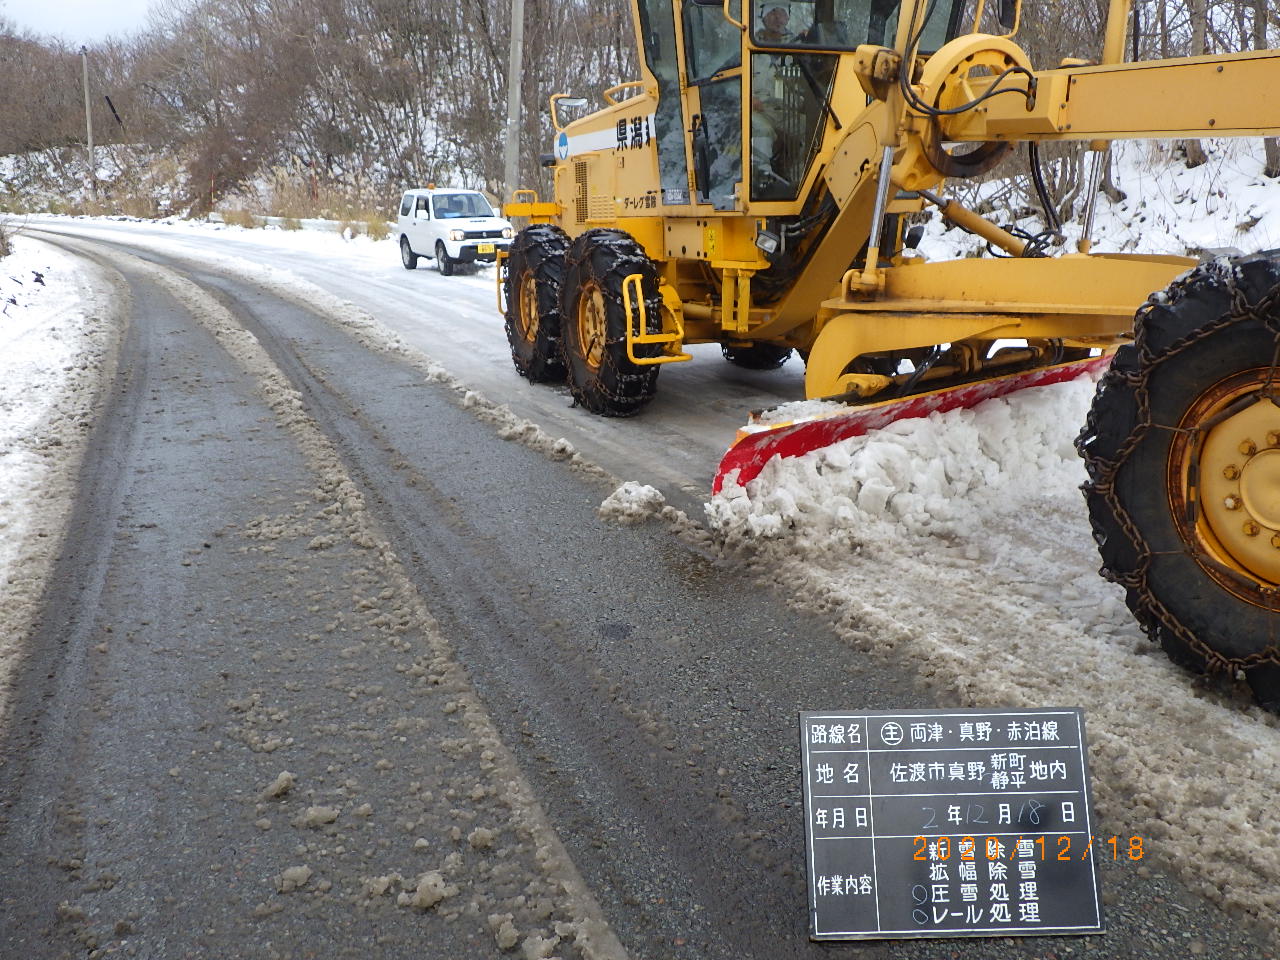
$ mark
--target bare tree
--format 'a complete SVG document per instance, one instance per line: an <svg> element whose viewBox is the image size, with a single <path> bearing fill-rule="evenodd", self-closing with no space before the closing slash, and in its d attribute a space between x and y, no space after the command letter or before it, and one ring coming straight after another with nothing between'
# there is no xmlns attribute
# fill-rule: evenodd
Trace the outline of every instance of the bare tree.
<svg viewBox="0 0 1280 960"><path fill-rule="evenodd" d="M1191 37L1190 48L1192 56L1207 53L1206 38L1208 29L1208 10L1206 0L1189 0L1191 13ZM1189 169L1205 164L1207 158L1202 145L1198 139L1187 139L1180 142L1185 154L1185 163Z"/></svg>
<svg viewBox="0 0 1280 960"><path fill-rule="evenodd" d="M1252 39L1254 49L1268 49L1268 38L1269 8L1267 0L1253 0ZM1264 139L1264 175L1269 178L1280 177L1280 140L1272 137Z"/></svg>

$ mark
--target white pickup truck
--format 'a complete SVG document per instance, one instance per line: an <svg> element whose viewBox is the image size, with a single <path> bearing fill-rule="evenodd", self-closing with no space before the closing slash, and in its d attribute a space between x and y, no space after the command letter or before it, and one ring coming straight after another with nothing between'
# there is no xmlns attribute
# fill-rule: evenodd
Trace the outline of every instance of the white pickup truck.
<svg viewBox="0 0 1280 960"><path fill-rule="evenodd" d="M401 200L397 220L402 263L407 270L415 269L420 258L434 258L441 275L451 276L457 263L494 262L497 250L509 247L514 230L509 222L497 216L485 196L477 191L431 187L406 191Z"/></svg>

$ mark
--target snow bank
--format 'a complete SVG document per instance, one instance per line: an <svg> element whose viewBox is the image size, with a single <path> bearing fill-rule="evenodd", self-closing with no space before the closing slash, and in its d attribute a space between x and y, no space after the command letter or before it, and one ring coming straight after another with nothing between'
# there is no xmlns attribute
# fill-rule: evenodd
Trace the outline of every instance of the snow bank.
<svg viewBox="0 0 1280 960"><path fill-rule="evenodd" d="M110 283L57 249L23 236L13 238L13 253L0 261L0 714L5 704L8 680L35 609L73 497L75 475L115 332L110 316L112 297Z"/></svg>
<svg viewBox="0 0 1280 960"><path fill-rule="evenodd" d="M1199 167L1188 169L1173 141L1118 141L1112 144L1114 180L1126 197L1114 203L1103 194L1098 197L1093 235L1093 252L1129 252L1199 256L1203 251L1233 247L1244 253L1280 248L1280 184L1261 175L1265 163L1261 138L1202 139L1208 160ZM982 240L946 226L936 214L928 225L919 249L928 259L948 259L976 254L986 246ZM1049 252L1074 252L1081 225L1072 221L1063 225L1064 245ZM1017 225L1036 233L1044 223L1036 217L1019 220ZM1003 187L997 180L981 192L993 195Z"/></svg>
<svg viewBox="0 0 1280 960"><path fill-rule="evenodd" d="M759 554L773 582L784 584L796 605L822 614L854 649L895 664L909 663L942 703L964 706L1082 706L1087 714L1095 799L1105 833L1149 837L1160 861L1211 900L1267 918L1280 906L1280 826L1271 800L1280 789L1280 719L1198 684L1141 635L1124 604L1122 590L1094 573L1099 563L1079 486L1085 475L1071 445L1089 405L1095 384L1084 378L1071 383L1026 390L973 408L910 421L800 457L774 461L745 487L729 486L706 506L709 523L728 549Z"/></svg>
<svg viewBox="0 0 1280 960"><path fill-rule="evenodd" d="M773 459L745 488L731 482L706 507L710 527L726 537L773 537L803 535L811 540L829 535L843 538L850 529L882 536L958 536L980 524L992 511L1012 502L1072 496L1085 475L1072 443L1091 402L1096 383L1086 376L1072 382L1024 390L1016 397L990 400L977 407L897 422L872 434L849 439L801 457Z"/></svg>

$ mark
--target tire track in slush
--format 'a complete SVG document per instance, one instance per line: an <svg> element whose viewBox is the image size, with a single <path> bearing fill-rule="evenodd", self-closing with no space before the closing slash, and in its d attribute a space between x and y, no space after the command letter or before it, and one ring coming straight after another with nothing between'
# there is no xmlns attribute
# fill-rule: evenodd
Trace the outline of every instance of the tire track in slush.
<svg viewBox="0 0 1280 960"><path fill-rule="evenodd" d="M791 853L791 829L782 824L747 823L746 800L726 780L743 765L741 758L717 757L700 742L687 742L665 703L633 691L607 653L555 619L554 602L483 548L494 532L477 530L423 472L404 462L391 439L362 415L359 401L331 385L305 355L319 352L316 335L274 333L264 315L255 319L252 303L238 301L245 293L215 276L197 276L217 290L241 323L252 329L335 443L401 555L430 570L418 592L447 583L431 593L433 613L476 638L501 637L521 647L515 659L499 644L468 642L465 655L486 700L492 695L527 720L506 734L519 740L536 730L538 743L558 740L560 753L524 750L521 759L539 772L540 790L562 784L569 791L552 790L561 820L578 835L577 860L590 859L593 887L617 897L619 891L648 890L649 904L624 894L628 937L649 957L666 958L661 941L683 947L682 955L711 958L751 955L808 956L820 950L804 936L804 911L761 911L759 902L803 904L804 882ZM766 596L744 607L731 589L715 600L714 622L748 642L759 627L751 618L776 608ZM462 419L495 417L511 436L558 460L553 446L490 409L477 409L463 397ZM603 804L617 831L643 838L623 846L608 844L608 859L600 856L605 825L593 823ZM300 306L310 323L336 327L348 351L347 335L362 340L364 332ZM719 881L747 862L756 874L752 884L732 891L719 889ZM408 496L398 496L386 479L409 470ZM786 776L776 765L751 757L774 782ZM583 804L574 783L591 783L592 803ZM579 465L578 470L596 481L614 482L599 470ZM520 596L494 594L494 573L505 591L519 584ZM682 567L691 559L683 546L669 545ZM365 344L403 361L394 345ZM742 709L729 694L728 715L736 723ZM799 786L788 777L777 792L789 797ZM769 820L785 819L788 800L769 813ZM739 625L720 608L727 603L744 622ZM379 392L394 392L401 383L380 383ZM453 515L444 525L432 513ZM699 824L715 825L705 838ZM716 629L703 631L714 646ZM529 618L539 625L529 636ZM598 493L583 506L599 504Z"/></svg>
<svg viewBox="0 0 1280 960"><path fill-rule="evenodd" d="M486 536L470 523L460 507L386 437L374 422L304 354L317 346L303 335L278 332L248 304L232 302L232 288L217 277L199 278L218 289L304 398L308 411L334 443L400 555L412 558L420 593L431 592L434 616L448 620L450 634L460 630L525 646L529 620L544 620L535 634L547 644L541 652L526 648L513 663L502 644L468 644L465 657L483 697L515 705L524 722L518 734L546 736L549 728L576 753L573 778L595 781L628 823L644 826L644 849L632 852L613 851L610 863L591 857L596 889L633 887L636 872L661 875L662 904L697 903L693 914L655 924L648 918L628 932L642 940L674 939L701 957L739 956L746 945L768 945L772 956L805 955L812 948L798 935L788 951L777 940L776 920L761 918L743 894L706 900L697 890L715 882L717 865L728 871L744 857L770 876L770 896L785 899L803 895L785 848L748 835L742 824L741 805L721 779L702 779L702 768L711 762L700 747L668 753L682 737L659 706L622 690L607 663L583 651L576 638L549 618L550 599L523 585L516 597L494 590L494 578L509 586L521 582L520 571L504 571L504 559L485 549ZM470 405L469 411L483 421L493 418L516 438L557 462L563 459L532 424L512 425L502 412ZM730 849L708 860L688 831L689 810L727 830ZM653 803L653 784L671 781L671 764L696 764L696 783L679 782L679 792L668 803ZM565 761L539 753L540 782L559 780ZM578 473L608 489L618 482L592 466L574 463ZM395 347L367 337L367 331L346 329L375 351L403 359ZM595 833L589 808L574 813L574 828ZM343 321L316 315L312 306L298 305L311 322L346 327ZM587 711L544 708L545 701L594 705ZM800 935L795 914L783 926ZM591 856L599 847L598 840L576 856ZM406 481L403 485L385 482L398 472Z"/></svg>
<svg viewBox="0 0 1280 960"><path fill-rule="evenodd" d="M506 828L522 840L512 861L525 860L543 879L528 886L537 896L515 898L515 912L493 915L489 922L500 949L516 945L525 929L524 953L544 957L562 940L590 959L625 960L627 953L615 937L473 689L463 669L342 464L338 453L306 412L302 399L252 335L210 294L170 270L117 251L107 258L175 299L253 381L277 423L293 441L313 474L316 496L332 502L324 511L330 528L307 545L320 552L342 539L362 550L365 569L354 577L382 587L376 599L391 610L375 624L392 635L392 647L417 659L396 668L426 690L449 696L442 713L462 721L465 742L441 743L447 752L473 757L467 783L489 782L482 795L500 797L508 812ZM443 877L427 873L415 884L396 875L373 879L365 894L373 897L401 885L400 905L427 907L458 892ZM77 736L55 717L59 704L73 705L87 693L85 670L59 663L61 691L53 698L55 715L43 711L41 732L46 742L72 741ZM59 772L65 759L57 749L45 754L45 790L28 780L18 809L42 796L61 796L79 832L85 831L84 816L73 812L81 800L58 782L77 775ZM126 375L135 381L127 393L135 405L113 420L125 433L124 448L95 466L109 472L136 459L139 434L130 431L148 383L132 367ZM314 531L304 517L264 519L262 524L245 532L249 539L281 542ZM95 946L105 936L90 932L93 917L66 900L63 919L82 928L79 936L86 946ZM106 557L114 552L111 533L86 531L90 543L101 544L103 555L87 562L102 580L111 578ZM294 866L276 878L284 892L309 882L310 868ZM480 827L470 836L470 846L485 851L499 834ZM117 524L121 507L118 501L95 517L97 524ZM87 594L80 606L88 626L99 603ZM251 714L258 710L257 695L234 709ZM544 894L556 903L553 909L540 913L537 904ZM466 822L466 801L460 796L451 800L464 811L451 810ZM95 759L85 754L75 766L90 770ZM128 933L129 921L119 921L115 935ZM68 859L79 872L82 860L72 853ZM419 649L403 638L420 636ZM277 909L265 901L264 917ZM68 242L65 246L84 252L81 244ZM50 837L31 846L50 846ZM117 501L125 488L113 487ZM482 798L472 790L472 805ZM75 647L86 651L84 638Z"/></svg>
<svg viewBox="0 0 1280 960"><path fill-rule="evenodd" d="M502 780L515 825L535 843L538 863L563 894L565 911L572 918L577 946L588 960L626 960L627 953L609 928L602 911L563 846L473 688L466 673L381 528L367 508L364 497L348 473L338 451L308 412L301 395L254 336L227 310L196 285L154 265L158 281L211 330L222 346L258 379L271 407L294 435L324 486L340 491L339 500L347 516L349 536L373 544L384 580L391 584L434 654L436 671L449 679L469 728L482 753L491 753L496 776Z"/></svg>

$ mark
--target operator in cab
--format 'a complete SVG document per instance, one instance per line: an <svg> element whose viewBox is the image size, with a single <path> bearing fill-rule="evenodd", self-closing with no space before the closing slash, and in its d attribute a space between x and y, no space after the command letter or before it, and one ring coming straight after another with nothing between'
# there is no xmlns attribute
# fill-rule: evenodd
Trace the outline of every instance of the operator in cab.
<svg viewBox="0 0 1280 960"><path fill-rule="evenodd" d="M751 97L751 152L753 196L758 199L789 195L792 185L777 171L775 161L783 148L781 140L785 133L785 106L779 88L785 60L784 55L756 55L752 56ZM791 22L791 4L783 2L766 2L759 7L760 12L755 34L757 42L768 44L793 44L798 39Z"/></svg>

